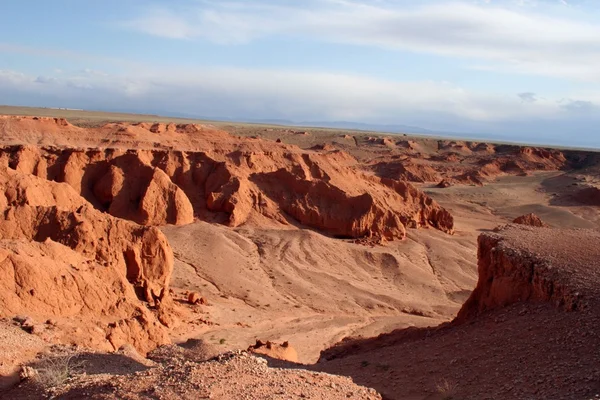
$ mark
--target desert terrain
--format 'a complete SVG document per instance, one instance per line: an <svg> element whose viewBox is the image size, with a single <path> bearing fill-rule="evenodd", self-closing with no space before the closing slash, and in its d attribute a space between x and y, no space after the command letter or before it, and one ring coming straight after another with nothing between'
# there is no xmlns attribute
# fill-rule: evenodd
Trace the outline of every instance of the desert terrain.
<svg viewBox="0 0 600 400"><path fill-rule="evenodd" d="M600 395L600 358L597 335L600 240L600 154L590 150L564 149L339 130L163 119L147 116L1 107L0 112L0 290L0 398L257 399L451 399L585 399Z"/></svg>

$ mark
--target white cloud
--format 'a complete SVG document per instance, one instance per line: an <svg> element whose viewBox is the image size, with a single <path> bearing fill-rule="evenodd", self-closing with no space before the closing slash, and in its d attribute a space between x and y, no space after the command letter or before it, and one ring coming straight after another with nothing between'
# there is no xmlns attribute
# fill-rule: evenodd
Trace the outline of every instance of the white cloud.
<svg viewBox="0 0 600 400"><path fill-rule="evenodd" d="M8 70L0 70L0 83L7 85L11 85L17 86L24 83L30 83L31 78L22 73L14 71Z"/></svg>
<svg viewBox="0 0 600 400"><path fill-rule="evenodd" d="M100 72L88 73L81 71L75 73L64 70L60 73L31 76L13 71L0 70L0 104L80 108L94 110L109 110L204 118L269 119L286 119L296 121L348 121L381 124L400 124L418 126L436 131L482 133L490 134L497 139L600 147L600 143L592 133L600 123L600 92L593 91L565 93L561 98L548 96L544 93L526 93L507 95L496 95L469 90L449 83L429 81L415 82L403 82L377 79L361 76L291 71L257 70L226 68L202 68L193 70L167 69L117 75Z"/></svg>
<svg viewBox="0 0 600 400"><path fill-rule="evenodd" d="M455 85L430 81L414 82L389 81L361 76L291 71L255 70L224 68L205 68L192 71L176 70L163 70L131 76L84 72L68 75L64 72L58 75L34 77L11 71L0 71L0 94L0 103L9 100L9 93L34 94L46 99L60 98L79 102L78 108L94 106L111 107L116 109L149 108L153 111L185 113L208 116L233 116L247 118L285 118L295 120L345 120L387 123L407 123L434 126L439 129L455 130L462 120L489 124L511 120L546 120L569 117L570 113L592 111L592 103L599 103L600 97L591 92L582 97L575 93L567 100L542 98L532 93L524 93L508 96L486 94L467 90Z"/></svg>
<svg viewBox="0 0 600 400"><path fill-rule="evenodd" d="M221 1L203 1L187 7L150 8L126 23L125 27L149 34L176 39L201 39L223 44L244 44L262 37L286 35L296 37L310 37L317 40L427 53L478 60L478 68L589 80L600 81L600 69L596 68L600 61L600 24L590 23L573 17L550 15L541 4L521 1L513 2L467 2L445 1L423 2L355 2L340 0L312 0L274 4L270 2L237 2ZM565 8L556 0L555 5Z"/></svg>

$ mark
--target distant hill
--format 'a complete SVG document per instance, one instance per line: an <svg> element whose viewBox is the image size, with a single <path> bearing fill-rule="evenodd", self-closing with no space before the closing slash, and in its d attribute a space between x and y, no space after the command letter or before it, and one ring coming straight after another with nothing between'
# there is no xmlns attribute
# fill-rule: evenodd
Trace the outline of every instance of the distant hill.
<svg viewBox="0 0 600 400"><path fill-rule="evenodd" d="M286 126L315 127L356 130L382 132L397 133L433 134L433 131L418 127L398 124L391 125L379 124L373 124L345 121L308 121L298 122L282 119L226 119L230 121L263 124L281 125Z"/></svg>
<svg viewBox="0 0 600 400"><path fill-rule="evenodd" d="M321 121L317 122L305 122L294 124L300 126L319 127L358 130L397 133L414 133L433 134L433 131L419 127L397 124L390 125L380 124L373 124L353 122L343 121L326 122Z"/></svg>

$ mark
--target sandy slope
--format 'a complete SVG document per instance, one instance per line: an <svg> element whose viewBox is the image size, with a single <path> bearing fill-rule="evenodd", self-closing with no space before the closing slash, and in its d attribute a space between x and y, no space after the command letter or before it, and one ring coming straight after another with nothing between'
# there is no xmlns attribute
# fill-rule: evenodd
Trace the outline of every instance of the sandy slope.
<svg viewBox="0 0 600 400"><path fill-rule="evenodd" d="M265 230L253 228L231 229L200 222L182 227L169 226L162 229L173 247L176 259L172 285L178 292L197 291L207 298L210 306L201 306L212 322L221 324L213 327L199 326L198 333L185 330L184 338L202 333L202 337L219 339L224 338L232 345L245 345L256 337L272 340L289 340L298 349L302 362L315 361L320 350L347 335L383 331L393 326L421 326L434 325L451 317L462 303L461 294L467 292L475 280L474 265L464 266L472 259L473 245L459 236L447 238L445 234L430 230L411 235L408 240L383 247L369 247L331 238L306 230Z"/></svg>

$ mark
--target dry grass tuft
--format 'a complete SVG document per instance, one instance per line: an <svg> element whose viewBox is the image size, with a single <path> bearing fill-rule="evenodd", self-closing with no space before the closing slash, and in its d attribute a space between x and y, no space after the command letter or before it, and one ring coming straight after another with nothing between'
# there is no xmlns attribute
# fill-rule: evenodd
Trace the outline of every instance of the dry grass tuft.
<svg viewBox="0 0 600 400"><path fill-rule="evenodd" d="M446 379L440 379L436 384L436 389L439 394L443 400L449 400L456 399L457 384Z"/></svg>
<svg viewBox="0 0 600 400"><path fill-rule="evenodd" d="M37 384L45 388L49 388L59 386L63 384L76 373L82 370L84 364L83 361L77 360L77 355L67 355L49 358L46 359L36 367L37 374L33 378Z"/></svg>

